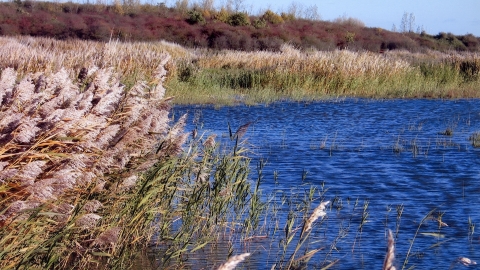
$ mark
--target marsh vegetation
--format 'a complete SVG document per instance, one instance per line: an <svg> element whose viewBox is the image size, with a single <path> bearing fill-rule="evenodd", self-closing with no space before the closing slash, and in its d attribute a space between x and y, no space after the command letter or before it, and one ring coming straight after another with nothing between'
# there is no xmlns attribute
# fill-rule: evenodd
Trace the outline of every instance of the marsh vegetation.
<svg viewBox="0 0 480 270"><path fill-rule="evenodd" d="M435 52L414 55L400 51L381 54L369 52L300 50L285 44L279 52L252 52L191 50L168 42L136 43L79 41L60 41L48 38L2 37L0 55L0 267L5 268L126 268L148 249L158 251L152 262L153 267L189 267L200 261L198 254L204 254L205 267L219 267L230 258L236 262L267 265L282 269L310 266L321 267L364 265L370 248L375 248L375 267L382 264L387 230L392 228L404 267L420 258L416 243L419 235L443 235L444 228L423 230L432 219L436 225L458 221L455 231L445 233L462 235L447 242L457 244L466 239L475 250L475 223L479 218L468 209L475 184L470 157L446 167L439 165L460 153L475 154L478 146L479 115L475 101L446 102L452 109L473 104L468 113L434 125L426 120L405 123L391 122L394 126L382 132L392 135L380 140L370 132L378 127L360 128L374 120L398 119L399 115L376 114L371 119L355 113L355 104L377 104L379 97L478 97L480 57L472 52L446 54ZM399 201L407 201L409 192L391 194L397 201L378 201L363 190L358 177L371 176L367 167L353 167L341 160L355 159L359 155L383 158L375 164L400 158L406 168L422 168L430 160L453 175L453 181L440 177L445 185L451 185L461 200L458 214L446 213L444 200L413 210ZM276 110L272 117L252 106L245 112L225 113L235 117L224 122L207 119L192 107L178 107L180 103L239 104L265 102L262 106ZM428 184L406 176L393 165L379 178L398 176L399 182L389 184L421 190ZM302 165L302 169L284 161L272 170L269 163L280 156L289 157L294 151L315 156L296 158ZM305 109L314 100L326 100L334 106L311 112ZM343 96L378 98L370 103L343 102ZM272 250L268 262L256 259L260 249ZM267 124L263 134L275 136L254 141L261 123ZM333 124L341 126L313 134L317 127ZM336 174L357 182L335 182ZM458 256L472 257L458 248L452 248ZM388 108L407 108L406 104L390 103ZM314 169L303 165L322 160ZM273 102L285 99L303 101L287 103ZM428 130L429 138L420 137L421 130ZM319 119L331 119L335 121L312 124ZM448 245L438 241L430 244L440 247ZM425 112L433 108L419 102ZM386 187L386 195L399 187ZM283 168L293 173L285 178ZM421 114L411 107L410 114ZM311 124L298 128L295 123ZM293 129L273 132L281 127ZM278 112L288 113L278 119ZM340 110L342 104L348 104L348 108ZM401 225L406 216L408 225ZM343 260L352 254L353 260Z"/></svg>

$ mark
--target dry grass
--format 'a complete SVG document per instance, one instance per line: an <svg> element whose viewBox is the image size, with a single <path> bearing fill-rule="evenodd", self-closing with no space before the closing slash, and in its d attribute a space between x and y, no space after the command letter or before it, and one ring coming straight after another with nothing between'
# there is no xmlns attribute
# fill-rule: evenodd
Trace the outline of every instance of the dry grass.
<svg viewBox="0 0 480 270"><path fill-rule="evenodd" d="M250 256L250 253L244 253L242 254L233 256L229 259L217 269L220 270L231 270L235 269L238 264L242 262L249 256Z"/></svg>
<svg viewBox="0 0 480 270"><path fill-rule="evenodd" d="M50 68L51 73L26 73L17 83L17 72L11 68L3 69L0 81L0 198L0 233L1 237L0 268L7 269L14 267L64 267L73 263L78 266L93 263L92 255L112 257L116 247L125 246L125 236L131 233L123 231L130 221L114 218L108 210L115 209L107 198L122 198L135 186L139 175L161 159L179 154L188 135L182 132L185 118L181 118L175 126L169 128L169 105L163 98L165 91L162 85L166 72L164 66L169 59L168 55L159 53L156 67L153 72L156 83L148 85L140 82L127 92L113 68L102 68L92 65L85 68L81 79L71 81L69 72L62 68L57 72L53 72L54 62ZM150 230L133 232L139 240L148 237ZM160 139L164 142L164 148L154 151ZM37 71L33 66L23 67L24 71Z"/></svg>
<svg viewBox="0 0 480 270"><path fill-rule="evenodd" d="M125 269L130 266L131 260L137 250L153 243L153 234L158 244L169 242L161 263L167 265L185 252L199 250L205 245L238 226L240 218L257 209L249 206L250 186L247 180L249 161L240 145L235 145L234 155L226 149L218 150L214 135L207 138L197 136L184 145L191 134L184 131L187 116L181 116L173 125L169 117L171 96L164 98L165 90L163 86L167 73L175 68L165 51L179 48L171 44L156 43L148 44L104 44L89 42L26 38L0 38L5 47L0 83L0 269L21 268Z"/></svg>
<svg viewBox="0 0 480 270"><path fill-rule="evenodd" d="M202 54L198 59L200 68L237 68L259 70L267 69L279 73L309 73L316 74L327 77L340 75L348 77L352 77L360 75L372 77L387 76L393 76L399 73L404 73L409 71L413 68L407 61L397 58L386 57L378 53L366 52L354 52L345 50L327 51L301 51L289 45L283 45L280 52L267 52L269 51L255 52L224 51L213 54Z"/></svg>
<svg viewBox="0 0 480 270"><path fill-rule="evenodd" d="M316 207L311 215L307 220L305 223L304 230L304 232L307 232L311 230L312 228L313 223L319 218L323 218L326 215L325 208L330 202L331 201L326 201L321 203L320 204L320 205Z"/></svg>
<svg viewBox="0 0 480 270"><path fill-rule="evenodd" d="M155 78L154 73L166 52L175 59L189 57L190 52L178 45L162 41L156 42L141 42L129 43L112 41L108 43L76 40L62 41L49 38L17 37L0 37L0 70L10 67L15 68L20 78L29 73L35 73L40 72L46 75L54 74L64 68L68 71L70 78L76 77L80 72L81 68L95 66L101 68L111 68L123 81L127 80L132 87L136 81L144 80L149 82ZM166 69L174 73L174 61L166 62Z"/></svg>
<svg viewBox="0 0 480 270"><path fill-rule="evenodd" d="M395 244L392 231L390 230L388 230L388 234L387 251L382 269L385 270L396 270L396 267L394 266L395 252Z"/></svg>

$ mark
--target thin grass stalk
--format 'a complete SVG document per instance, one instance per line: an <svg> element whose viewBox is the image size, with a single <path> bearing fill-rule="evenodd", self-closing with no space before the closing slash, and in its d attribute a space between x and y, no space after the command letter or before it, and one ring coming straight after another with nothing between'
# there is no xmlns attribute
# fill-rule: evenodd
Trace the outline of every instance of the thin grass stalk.
<svg viewBox="0 0 480 270"><path fill-rule="evenodd" d="M432 209L428 214L424 216L420 222L414 235L412 240L410 241L410 245L405 257L405 259L402 266L402 270L407 266L410 253L417 235L420 229L423 224L431 215L437 209Z"/></svg>

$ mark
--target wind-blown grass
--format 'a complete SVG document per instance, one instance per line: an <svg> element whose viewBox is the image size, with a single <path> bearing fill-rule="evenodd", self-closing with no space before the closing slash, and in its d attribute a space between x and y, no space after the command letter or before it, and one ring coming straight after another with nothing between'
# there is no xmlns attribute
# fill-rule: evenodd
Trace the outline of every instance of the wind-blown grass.
<svg viewBox="0 0 480 270"><path fill-rule="evenodd" d="M119 74L122 83L129 88L139 81L156 84L154 71L162 53L168 52L173 60L166 63L168 76L164 85L169 96L175 96L174 103L195 104L225 104L270 102L287 98L296 100L321 99L336 97L403 98L459 98L480 97L480 57L478 53L466 52L441 53L434 51L427 51L423 53L414 53L403 51L387 51L382 54L372 52L340 50L332 51L299 50L289 45L283 45L280 52L259 51L255 52L192 50L168 42L134 42L130 43L113 41L106 43L73 40L69 41L61 41L45 38L19 37L0 37L0 69L14 66L20 77L27 73L42 72L46 74L56 73L64 66L71 77L78 75L83 67L94 66L101 68L110 67Z"/></svg>
<svg viewBox="0 0 480 270"><path fill-rule="evenodd" d="M193 60L177 65L179 74L183 74L178 80L170 84L172 95L177 95L188 103L192 97L186 97L186 92L192 92L192 88L211 89L213 103L218 92L229 93L233 91L237 98L251 102L258 100L264 102L285 98L292 99L319 99L339 96L381 98L412 98L419 97L442 98L479 97L477 89L480 85L480 55L473 53L453 53L449 54L433 53L416 54L392 51L381 54L370 52L356 52L341 50L327 52L317 51L300 51L288 45L283 45L280 52L241 52L237 51L199 52Z"/></svg>
<svg viewBox="0 0 480 270"><path fill-rule="evenodd" d="M154 235L157 243L169 243L162 262L167 263L179 257L182 253L198 250L208 242L214 242L221 232L233 231L248 210L256 211L249 206L248 159L241 155L245 152L237 145L234 154L219 153L213 137L191 140L188 149L183 149L190 134L184 131L186 116L181 116L175 124L170 124L168 98L164 98L163 82L166 72L164 66L170 57L164 54L158 61L159 66L154 70L155 84L139 82L127 91L112 68L85 67L79 79L72 81L64 68L55 73L28 73L17 83L17 72L12 68L3 69L0 81L0 269L25 268L127 268L134 250L152 244Z"/></svg>
<svg viewBox="0 0 480 270"><path fill-rule="evenodd" d="M220 51L217 56L197 51L200 57L173 44L155 43L102 43L14 37L1 39L0 119L0 268L127 268L138 249L151 245L163 246L159 267L184 264L184 257L217 242L220 237L244 241L257 237L260 220L271 213L262 212L271 205L264 204L260 195L261 164L257 184L253 189L249 180L250 160L241 142L249 123L239 128L230 138L234 143L233 149L221 148L214 134L192 136L184 130L186 115L174 121L168 117L172 98L164 93L175 93L175 89L165 89L164 85L188 86L184 91L202 84L212 86L219 95L208 88L199 90L204 99L247 101L247 95L265 98L261 92L266 89L280 97L321 97L325 95L343 95L367 89L367 84L374 81L385 87L398 84L398 92L419 95L426 92L409 92L410 87L400 91L405 79L415 87L432 72L432 85L477 85L476 58L442 58L423 69L399 54L378 55L369 53L339 51L328 53L299 51L286 46L281 53L262 52L249 54ZM277 268L304 267L328 245L322 267L328 268L340 262L331 255L341 239L351 228L351 219L331 242L326 241L312 248L310 234L325 230L323 216L328 222L331 209L326 209L327 201L322 190L319 198L324 202L310 212L315 188L311 188L301 203L290 200L288 217L279 219L285 235L279 244L284 251L278 258ZM351 213L360 217L359 230L350 230L359 236L368 219L367 201L361 213ZM308 83L312 88L299 94L289 88ZM403 207L397 207L397 235ZM378 88L381 96L395 95L382 88ZM338 200L333 200L328 206L342 208ZM198 74L210 78L221 78L209 82ZM475 133L471 139L474 145L478 141ZM269 236L276 237L277 226ZM172 60L164 51L175 55ZM446 69L438 69L438 62ZM443 75L445 82L437 81ZM404 266L409 262L407 253Z"/></svg>

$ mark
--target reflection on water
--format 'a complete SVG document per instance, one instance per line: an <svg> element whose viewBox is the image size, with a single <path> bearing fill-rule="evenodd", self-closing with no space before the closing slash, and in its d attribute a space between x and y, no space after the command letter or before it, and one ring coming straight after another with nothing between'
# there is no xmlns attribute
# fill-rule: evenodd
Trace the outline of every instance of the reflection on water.
<svg viewBox="0 0 480 270"><path fill-rule="evenodd" d="M349 99L310 103L285 102L266 105L215 108L211 107L179 106L174 109L174 116L189 112L188 129L198 128L209 133L221 134L224 141L228 141L228 124L235 128L252 121L244 138L251 149L252 167L252 181L256 179L255 166L260 160L264 161L262 187L265 200L276 196L262 225L265 235L271 235L278 226L278 239L274 237L253 239L244 246L235 246L235 253L251 252L252 256L242 266L251 269L270 269L281 256L282 247L280 242L288 213L292 209L301 214L302 202L313 184L316 188L312 208L319 203L323 185L323 199L332 201L327 216L312 234L308 249L322 249L310 259L309 268L315 268L339 259L334 269L378 269L382 266L385 250L387 229L397 230L397 265L401 267L416 231L423 218L431 211L433 217L446 223L449 227L439 227L440 222L432 219L423 222L410 251L409 266L415 265L417 269L449 268L456 257L467 257L480 263L479 236L472 229L480 220L480 148L473 148L468 138L476 131L480 131L480 100L391 100L385 101ZM200 258L189 259L188 268L200 269L212 267L224 259L229 247L227 242L224 247L206 248ZM290 205L286 201L296 201Z"/></svg>

